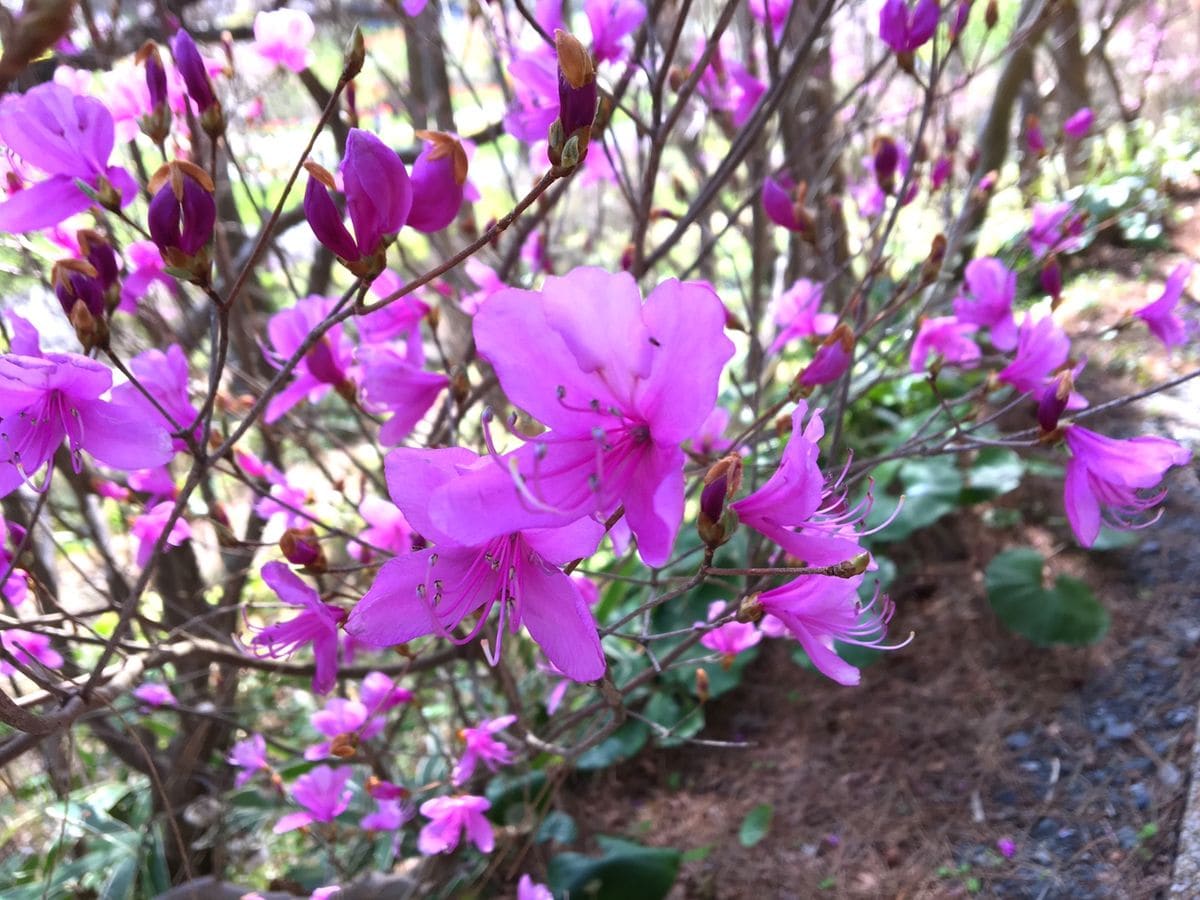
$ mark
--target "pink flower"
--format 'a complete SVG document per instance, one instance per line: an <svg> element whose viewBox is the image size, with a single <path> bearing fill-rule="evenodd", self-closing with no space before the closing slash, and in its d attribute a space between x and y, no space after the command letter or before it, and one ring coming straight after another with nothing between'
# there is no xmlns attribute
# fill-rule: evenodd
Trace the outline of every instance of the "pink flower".
<svg viewBox="0 0 1200 900"><path fill-rule="evenodd" d="M715 405L719 375L735 349L724 333L726 310L708 284L664 281L643 302L635 280L627 274L580 267L564 277L547 277L541 292L507 289L492 296L474 319L474 334L481 354L492 364L510 401L552 429L517 450L501 469L491 464L461 478L433 498L432 519L463 544L474 543L492 529L501 502L510 530L556 524L583 515L609 515L621 504L644 562L659 566L668 559L683 515L683 443L699 429ZM541 362L537 368L528 365L529 348L536 348Z"/></svg>
<svg viewBox="0 0 1200 900"><path fill-rule="evenodd" d="M1102 521L1110 527L1122 530L1144 527L1154 521L1138 522L1138 518L1161 502L1166 495L1166 489L1148 493L1158 486L1168 468L1187 464L1191 458L1191 452L1172 440L1155 436L1142 436L1125 440L1106 437L1075 424L1064 428L1066 444L1072 456L1067 465L1064 486L1064 503L1070 524L1080 544L1088 548L1096 541Z"/></svg>
<svg viewBox="0 0 1200 900"><path fill-rule="evenodd" d="M17 628L7 628L0 631L0 644L20 665L29 666L35 661L50 669L59 669L64 661L61 655L51 647L48 636ZM0 657L0 675L11 675L17 670L4 659Z"/></svg>
<svg viewBox="0 0 1200 900"><path fill-rule="evenodd" d="M198 418L198 412L189 397L189 370L187 358L180 346L172 343L165 354L158 350L148 350L139 354L129 361L129 366L141 385L171 418L167 420L156 406L132 382L120 385L111 392L113 399L132 409L138 410L147 418L154 421L173 432L186 428ZM173 446L177 452L186 449L186 443L180 438L175 438ZM196 441L202 441L202 427L197 424L194 434Z"/></svg>
<svg viewBox="0 0 1200 900"><path fill-rule="evenodd" d="M646 17L646 4L640 0L585 0L584 9L592 31L592 41L591 52L597 64L619 60L628 52L623 40L638 28Z"/></svg>
<svg viewBox="0 0 1200 900"><path fill-rule="evenodd" d="M749 0L749 9L755 19L765 24L769 24L773 31L774 39L777 43L780 39L792 5L792 0Z"/></svg>
<svg viewBox="0 0 1200 900"><path fill-rule="evenodd" d="M349 768L334 768L322 765L299 777L293 785L291 791L293 799L306 810L287 814L277 822L272 833L280 834L318 822L327 823L332 821L348 807L353 792L346 787L352 772Z"/></svg>
<svg viewBox="0 0 1200 900"><path fill-rule="evenodd" d="M310 715L310 722L317 731L331 739L344 735L353 735L361 740L369 740L381 732L385 724L382 718L372 717L366 705L360 701L341 698L332 698L326 702L325 708ZM304 758L310 760L323 759L331 755L332 741L326 741L306 748Z"/></svg>
<svg viewBox="0 0 1200 900"><path fill-rule="evenodd" d="M330 329L305 355L295 368L293 380L268 403L265 418L267 423L275 422L294 406L306 399L311 403L317 403L335 388L344 390L351 380L353 346L340 324ZM337 302L335 298L311 296L297 302L295 306L278 312L269 319L267 327L271 348L266 354L268 359L279 368L300 347L314 329L329 316Z"/></svg>
<svg viewBox="0 0 1200 900"><path fill-rule="evenodd" d="M1073 252L1082 246L1082 236L1084 220L1081 215L1073 214L1073 207L1068 203L1049 204L1045 203L1036 203L1033 208L1032 217L1033 221L1028 237L1032 253L1039 259L1053 252Z"/></svg>
<svg viewBox="0 0 1200 900"><path fill-rule="evenodd" d="M1190 324L1177 314L1176 308L1190 276L1193 266L1189 261L1178 265L1170 274L1164 287L1163 292L1157 300L1137 310L1133 315L1143 320L1151 331L1167 349L1184 344L1191 329Z"/></svg>
<svg viewBox="0 0 1200 900"><path fill-rule="evenodd" d="M848 326L843 323L836 326L818 347L812 359L795 381L799 387L810 390L820 385L836 381L847 371L853 361L855 338L853 333Z"/></svg>
<svg viewBox="0 0 1200 900"><path fill-rule="evenodd" d="M431 518L445 490L475 476L481 468L495 469L492 461L460 448L437 450L398 449L389 454L386 466L390 493L412 527L436 546L394 558L382 567L366 596L355 606L346 625L346 632L375 647L405 643L428 633L449 637L463 620L478 610L481 614L466 636L451 638L460 644L474 639L483 628L494 605L500 606L499 637L524 625L558 668L576 680L591 681L603 675L605 662L593 618L573 581L558 569L569 560L592 555L603 533L602 525L586 517L559 528L521 529L506 504L484 504L483 510L449 507L448 531ZM456 539L465 521L478 530L473 544Z"/></svg>
<svg viewBox="0 0 1200 900"><path fill-rule="evenodd" d="M456 849L464 833L482 853L490 853L494 846L494 836L492 826L484 814L492 806L485 797L467 795L463 796L434 798L420 805L420 812L432 821L421 829L418 839L418 848L422 854L429 855L451 852Z"/></svg>
<svg viewBox="0 0 1200 900"><path fill-rule="evenodd" d="M727 669L736 655L758 644L764 635L752 624L733 621L714 629L706 631L699 641L702 645L722 655L722 663ZM708 605L707 621L712 622L721 617L728 609L725 601L714 601ZM706 623L696 623L698 627Z"/></svg>
<svg viewBox="0 0 1200 900"><path fill-rule="evenodd" d="M150 560L153 548L161 535L172 512L174 504L167 500L152 507L134 519L129 531L138 541L136 564L144 568ZM191 527L184 517L180 516L173 523L165 543L166 547L178 547L192 538Z"/></svg>
<svg viewBox="0 0 1200 900"><path fill-rule="evenodd" d="M119 469L137 469L166 463L174 455L166 428L123 403L100 400L100 396L110 388L113 376L108 368L82 355L51 353L36 357L11 354L0 355L0 497L9 493L39 470L66 437L76 472L82 467L81 450L86 450L102 462Z"/></svg>
<svg viewBox="0 0 1200 900"><path fill-rule="evenodd" d="M111 114L99 99L74 95L72 91L54 82L35 86L22 94L7 94L0 103L0 142L27 164L43 171L50 177L16 192L0 206L0 232L26 232L49 227L89 208L94 201L76 184L80 181L115 205L125 206L137 195L137 184L123 167L107 165L114 146L114 122Z"/></svg>
<svg viewBox="0 0 1200 900"><path fill-rule="evenodd" d="M368 831L396 831L414 816L415 812L410 805L400 800L385 799L376 801L377 809L363 817L359 823L361 828Z"/></svg>
<svg viewBox="0 0 1200 900"><path fill-rule="evenodd" d="M1003 857L1007 859L1012 857L1016 851L1016 845L1014 841L1009 838L999 838L996 843L997 848Z"/></svg>
<svg viewBox="0 0 1200 900"><path fill-rule="evenodd" d="M148 294L154 284L159 284L165 287L168 292L174 292L176 283L172 277L166 274L161 254L153 241L145 240L132 242L124 248L129 264L121 285L120 301L116 309L128 313L136 313L137 303Z"/></svg>
<svg viewBox="0 0 1200 900"><path fill-rule="evenodd" d="M379 440L387 445L398 445L423 418L449 383L447 376L426 371L410 363L397 351L386 346L366 345L358 350L358 359L363 369L363 405L373 412L392 412L392 416L380 429Z"/></svg>
<svg viewBox="0 0 1200 900"><path fill-rule="evenodd" d="M816 668L834 681L847 686L859 684L860 670L839 658L834 649L834 640L882 650L898 649L906 644L885 645L886 629L895 608L888 598L879 594L865 607L859 603L857 589L861 578L843 579L819 575L807 575L757 596L764 611L778 618L800 643Z"/></svg>
<svg viewBox="0 0 1200 900"><path fill-rule="evenodd" d="M939 10L937 0L918 0L915 8L910 8L907 0L885 0L880 12L879 36L895 53L911 53L929 40L933 35L938 23Z"/></svg>
<svg viewBox="0 0 1200 900"><path fill-rule="evenodd" d="M258 771L270 769L266 753L266 742L262 735L256 733L232 746L226 760L230 764L240 769L235 778L235 787L242 787L251 780Z"/></svg>
<svg viewBox="0 0 1200 900"><path fill-rule="evenodd" d="M468 782L473 774L477 765L481 761L494 773L498 767L512 763L512 750L501 742L496 740L493 735L505 729L518 719L515 715L506 715L490 720L482 720L478 726L463 729L459 734L466 744L463 754L452 773L452 782L456 787L460 787Z"/></svg>
<svg viewBox="0 0 1200 900"><path fill-rule="evenodd" d="M551 124L559 115L558 86L558 66L554 51L540 43L532 52L514 51L506 69L512 80L515 100L504 119L505 130L520 141L533 142L545 139Z"/></svg>
<svg viewBox="0 0 1200 900"><path fill-rule="evenodd" d="M1034 322L1032 315L1027 313L1020 327L1017 351L1014 360L996 375L999 380L1012 385L1021 393L1035 392L1040 390L1048 376L1067 361L1070 350L1070 340L1049 314Z"/></svg>
<svg viewBox="0 0 1200 900"><path fill-rule="evenodd" d="M954 316L923 318L913 344L910 356L910 370L917 373L927 371L929 355L934 354L946 364L957 365L963 368L975 368L982 354L978 345L970 336L978 329L976 325L962 322Z"/></svg>
<svg viewBox="0 0 1200 900"><path fill-rule="evenodd" d="M358 513L369 526L359 534L363 541L394 554L409 553L413 548L413 532L403 515L395 505L387 500L372 495L364 498ZM358 544L351 543L348 548L351 555L363 562L369 561L372 552Z"/></svg>
<svg viewBox="0 0 1200 900"><path fill-rule="evenodd" d="M768 349L768 353L777 353L787 344L794 340L815 335L828 335L837 324L837 316L831 313L821 313L819 310L823 295L823 286L807 279L799 279L777 299L774 308L774 320L780 331Z"/></svg>
<svg viewBox="0 0 1200 900"><path fill-rule="evenodd" d="M1093 126L1094 120L1094 112L1088 107L1083 107L1078 110L1063 123L1063 132L1069 139L1079 140L1086 136Z"/></svg>
<svg viewBox="0 0 1200 900"><path fill-rule="evenodd" d="M132 691L132 695L145 706L155 708L163 706L177 706L177 701L170 689L164 684L153 682L147 682L140 685Z"/></svg>
<svg viewBox="0 0 1200 900"><path fill-rule="evenodd" d="M523 874L518 883L517 896L517 900L554 900L553 894L548 887L542 884L534 882L529 874Z"/></svg>
<svg viewBox="0 0 1200 900"><path fill-rule="evenodd" d="M253 25L254 40L253 49L264 59L295 72L300 72L308 66L309 55L308 48L315 34L315 27L310 16L305 11L283 8L272 11L261 11L256 15Z"/></svg>
<svg viewBox="0 0 1200 900"><path fill-rule="evenodd" d="M315 660L315 672L312 683L314 691L321 694L328 693L335 683L337 667L338 627L346 615L345 611L334 605L323 603L316 591L306 585L283 562L271 562L262 567L262 577L267 584L285 603L302 608L303 612L290 620L260 628L249 644L256 652L271 658L289 657L305 644L311 643Z"/></svg>
<svg viewBox="0 0 1200 900"><path fill-rule="evenodd" d="M1017 344L1017 327L1011 311L1017 285L1016 273L1008 269L998 257L976 258L966 265L965 276L968 295L956 297L954 301L954 312L959 321L989 328L991 341L996 349L1007 352L1015 348Z"/></svg>

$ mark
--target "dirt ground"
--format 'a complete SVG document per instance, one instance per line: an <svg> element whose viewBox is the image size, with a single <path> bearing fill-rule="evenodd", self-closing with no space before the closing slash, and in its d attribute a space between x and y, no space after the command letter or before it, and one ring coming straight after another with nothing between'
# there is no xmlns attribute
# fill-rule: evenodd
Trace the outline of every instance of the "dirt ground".
<svg viewBox="0 0 1200 900"><path fill-rule="evenodd" d="M1200 682L1200 554L1200 482L1187 469L1174 472L1164 518L1129 549L1087 553L1078 549L1061 516L1061 482L1031 478L996 505L1022 508L1025 524L1003 530L984 526L985 505L964 511L885 551L897 562L895 635L916 631L915 643L864 670L862 686L849 690L796 667L787 642L769 642L737 690L710 705L704 737L753 742L751 749L685 748L653 751L573 785L561 799L591 833L628 835L648 844L692 850L673 895L680 898L939 897L1136 898L1166 895L1186 792ZM1050 572L1072 574L1090 584L1113 618L1109 634L1095 647L1040 649L1003 628L988 606L981 573L997 551L1032 544L1050 558ZM1089 375L1082 384L1104 400L1138 384L1133 375L1161 379L1195 366L1195 359L1167 359L1149 340L1119 352L1100 335L1125 310L1148 301L1146 286L1124 279L1139 272L1162 279L1180 253L1140 260L1118 249L1098 261L1117 277L1109 303L1087 312ZM1193 438L1200 423L1200 392L1192 382L1158 405L1160 418L1147 418L1147 407L1128 407L1089 423L1119 436L1142 431ZM749 810L767 801L775 814L766 838L749 850L738 843L738 829ZM1177 250L1200 257L1200 220L1194 218L1176 234Z"/></svg>

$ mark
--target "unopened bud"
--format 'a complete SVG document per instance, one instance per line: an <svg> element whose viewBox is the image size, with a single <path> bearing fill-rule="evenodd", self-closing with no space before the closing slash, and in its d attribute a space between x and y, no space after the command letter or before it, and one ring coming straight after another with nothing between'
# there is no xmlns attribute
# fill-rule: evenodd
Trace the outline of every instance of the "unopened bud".
<svg viewBox="0 0 1200 900"><path fill-rule="evenodd" d="M734 620L740 623L756 623L760 622L765 614L765 610L759 599L759 595L756 593L743 598L740 603Z"/></svg>
<svg viewBox="0 0 1200 900"><path fill-rule="evenodd" d="M707 671L702 668L695 669L695 688L697 697L700 703L707 703L711 696L709 677Z"/></svg>
<svg viewBox="0 0 1200 900"><path fill-rule="evenodd" d="M1071 395L1074 389L1073 373L1068 369L1055 376L1053 380L1043 387L1040 394L1037 412L1038 423L1045 435L1058 429L1059 418L1066 409Z"/></svg>
<svg viewBox="0 0 1200 900"><path fill-rule="evenodd" d="M941 270L945 256L947 245L947 240L943 234L939 233L932 239L930 253L922 265L921 274L921 285L926 286L936 281Z"/></svg>
<svg viewBox="0 0 1200 900"><path fill-rule="evenodd" d="M871 557L869 553L863 552L850 559L837 564L831 569L830 574L835 577L842 578L851 578L863 574L870 565Z"/></svg>
<svg viewBox="0 0 1200 900"><path fill-rule="evenodd" d="M290 528L284 533L279 542L280 549L286 559L293 564L305 567L310 572L323 572L327 566L327 561L316 534L312 528Z"/></svg>
<svg viewBox="0 0 1200 900"><path fill-rule="evenodd" d="M1062 271L1056 255L1051 255L1043 265L1039 275L1039 280L1042 288L1052 299L1052 311L1058 307L1061 302L1061 298L1063 283Z"/></svg>
<svg viewBox="0 0 1200 900"><path fill-rule="evenodd" d="M888 136L880 135L875 138L872 145L873 167L877 183L882 191L887 194L892 194L895 190L895 176L899 163L899 149L895 142Z"/></svg>
<svg viewBox="0 0 1200 900"><path fill-rule="evenodd" d="M700 500L700 509L697 526L700 537L711 550L729 541L737 521L726 508L726 501L735 496L740 489L742 481L742 461L738 454L730 454L711 466L706 474Z"/></svg>
<svg viewBox="0 0 1200 900"><path fill-rule="evenodd" d="M358 737L356 733L351 732L337 735L330 743L330 754L336 757L344 759L352 757L357 753L358 743Z"/></svg>
<svg viewBox="0 0 1200 900"><path fill-rule="evenodd" d="M339 80L344 85L357 76L362 70L365 60L365 39L361 27L356 24L349 41L344 56L343 69Z"/></svg>
<svg viewBox="0 0 1200 900"><path fill-rule="evenodd" d="M985 10L985 15L984 19L986 27L989 31L997 25L999 19L998 0L988 0Z"/></svg>

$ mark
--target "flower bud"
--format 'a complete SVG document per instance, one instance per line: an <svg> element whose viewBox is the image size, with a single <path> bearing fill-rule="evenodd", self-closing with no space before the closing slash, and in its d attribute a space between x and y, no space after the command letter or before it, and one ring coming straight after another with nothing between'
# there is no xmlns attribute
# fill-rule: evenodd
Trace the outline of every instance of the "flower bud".
<svg viewBox="0 0 1200 900"><path fill-rule="evenodd" d="M921 272L921 286L926 286L936 281L941 270L947 246L947 240L943 234L939 233L932 240L929 254L922 265Z"/></svg>
<svg viewBox="0 0 1200 900"><path fill-rule="evenodd" d="M289 528L280 539L279 546L285 558L292 564L304 567L307 571L315 573L323 572L327 566L327 561L316 534L312 528Z"/></svg>
<svg viewBox="0 0 1200 900"><path fill-rule="evenodd" d="M708 702L711 696L709 676L707 672L704 668L698 667L695 671L695 687L698 700L702 704Z"/></svg>
<svg viewBox="0 0 1200 900"><path fill-rule="evenodd" d="M595 81L595 70L590 56L579 40L559 28L555 33L555 44L558 61L558 88L560 109L556 128L552 127L549 156L554 165L572 168L586 157L592 125L596 116L598 93ZM575 145L570 143L574 137Z"/></svg>
<svg viewBox="0 0 1200 900"><path fill-rule="evenodd" d="M985 23L986 27L989 31L995 27L998 23L999 17L998 4L998 0L988 0L985 12Z"/></svg>
<svg viewBox="0 0 1200 900"><path fill-rule="evenodd" d="M1074 388L1073 373L1068 368L1057 375L1041 389L1036 417L1044 435L1049 434L1057 428L1060 416L1065 411Z"/></svg>
<svg viewBox="0 0 1200 900"><path fill-rule="evenodd" d="M152 41L146 41L136 54L135 60L144 66L146 82L150 98L150 111L141 118L139 123L142 131L157 144L162 145L169 134L172 118L168 100L167 77L157 45Z"/></svg>
<svg viewBox="0 0 1200 900"><path fill-rule="evenodd" d="M179 29L173 39L171 44L176 66L184 82L186 90L202 116L211 109L220 106L203 60L193 39L185 30Z"/></svg>
<svg viewBox="0 0 1200 900"><path fill-rule="evenodd" d="M816 386L837 380L846 372L852 359L855 340L854 332L844 323L840 323L819 347L813 359L794 381L789 391L789 398L794 401L808 396Z"/></svg>
<svg viewBox="0 0 1200 900"><path fill-rule="evenodd" d="M734 620L741 623L757 623L761 621L765 613L765 610L756 593L743 598L740 603Z"/></svg>
<svg viewBox="0 0 1200 900"><path fill-rule="evenodd" d="M339 80L344 84L356 77L362 70L365 60L365 39L360 25L355 26L344 54L343 69Z"/></svg>
<svg viewBox="0 0 1200 900"><path fill-rule="evenodd" d="M330 744L330 754L336 757L344 759L352 757L357 753L358 745L358 737L356 733L351 732L337 735L333 739Z"/></svg>
<svg viewBox="0 0 1200 900"><path fill-rule="evenodd" d="M1047 147L1040 126L1039 118L1033 114L1029 114L1025 122L1025 135L1026 145L1030 153L1040 158L1045 155Z"/></svg>
<svg viewBox="0 0 1200 900"><path fill-rule="evenodd" d="M1061 298L1063 283L1062 271L1056 255L1051 255L1044 263L1039 274L1039 281L1042 288L1052 299L1052 310L1057 308L1061 302Z"/></svg>
<svg viewBox="0 0 1200 900"><path fill-rule="evenodd" d="M815 219L806 207L808 185L806 181L795 184L790 177L784 174L778 180L769 177L764 180L762 195L763 208L769 218L778 225L798 233L810 243L815 243L816 237Z"/></svg>
<svg viewBox="0 0 1200 900"><path fill-rule="evenodd" d="M216 218L213 181L203 169L186 160L173 160L159 169L151 179L148 190L153 194L147 218L149 232L164 261L176 276L203 285L208 283L210 267L207 245L212 236Z"/></svg>
<svg viewBox="0 0 1200 900"><path fill-rule="evenodd" d="M456 218L463 201L463 188L468 174L468 160L462 145L454 136L440 132L418 131L415 136L426 141L426 145L413 164L410 179L412 187L412 206L405 224L425 233L437 232L447 226Z"/></svg>
<svg viewBox="0 0 1200 900"><path fill-rule="evenodd" d="M716 549L731 538L737 519L726 511L726 501L735 496L740 489L742 481L742 460L738 454L729 454L713 465L705 475L700 500L700 509L697 526L700 537L709 549Z"/></svg>
<svg viewBox="0 0 1200 900"><path fill-rule="evenodd" d="M109 333L105 317L106 309L103 286L96 268L90 261L75 259L63 259L53 265L51 275L52 286L64 312L75 329L77 336L85 350L107 346Z"/></svg>
<svg viewBox="0 0 1200 900"><path fill-rule="evenodd" d="M882 191L887 194L893 194L895 190L895 177L899 162L899 149L895 142L889 137L881 135L875 138L872 145L873 167L877 183Z"/></svg>

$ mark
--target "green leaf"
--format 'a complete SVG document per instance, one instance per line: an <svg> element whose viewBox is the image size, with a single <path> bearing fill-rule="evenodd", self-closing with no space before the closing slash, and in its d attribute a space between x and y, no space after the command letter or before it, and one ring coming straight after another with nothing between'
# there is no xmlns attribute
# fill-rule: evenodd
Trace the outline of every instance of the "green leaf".
<svg viewBox="0 0 1200 900"><path fill-rule="evenodd" d="M568 814L559 810L552 810L544 818L536 833L535 842L540 843L551 841L563 844L569 844L577 838L577 827L573 818Z"/></svg>
<svg viewBox="0 0 1200 900"><path fill-rule="evenodd" d="M123 859L113 868L100 893L100 900L128 900L132 897L138 868L138 860L136 856L128 856Z"/></svg>
<svg viewBox="0 0 1200 900"><path fill-rule="evenodd" d="M1015 490L1020 484L1025 471L1025 465L1017 453L1005 448L989 448L981 450L967 475L966 488L963 493L963 499L968 502L978 502L995 498Z"/></svg>
<svg viewBox="0 0 1200 900"><path fill-rule="evenodd" d="M576 769L588 771L606 768L633 756L646 744L651 730L645 723L635 720L629 720L603 742L582 754L576 762Z"/></svg>
<svg viewBox="0 0 1200 900"><path fill-rule="evenodd" d="M897 472L904 491L904 499L899 511L891 522L872 542L882 543L901 540L911 535L914 531L932 524L959 507L963 490L963 477L952 460L941 458L926 460L910 460L903 463ZM868 527L877 527L891 516L899 502L898 498L877 494L875 504L867 521Z"/></svg>
<svg viewBox="0 0 1200 900"><path fill-rule="evenodd" d="M985 579L990 603L997 615L1007 627L1040 645L1062 644L1081 645L1095 643L1106 633L1109 623L1108 613L1098 602L1086 584L1067 576L1059 576L1051 589L1043 586L1044 560L1038 552L1029 548L1019 548L999 553L988 566Z"/></svg>
<svg viewBox="0 0 1200 900"><path fill-rule="evenodd" d="M548 869L548 883L555 895L604 900L663 900L674 885L683 854L674 849L648 848L622 839L597 836L603 854L598 859L577 853L563 853L551 858Z"/></svg>
<svg viewBox="0 0 1200 900"><path fill-rule="evenodd" d="M742 846L748 848L755 846L763 840L769 832L773 817L773 806L767 802L756 806L746 815L739 830L739 841Z"/></svg>

